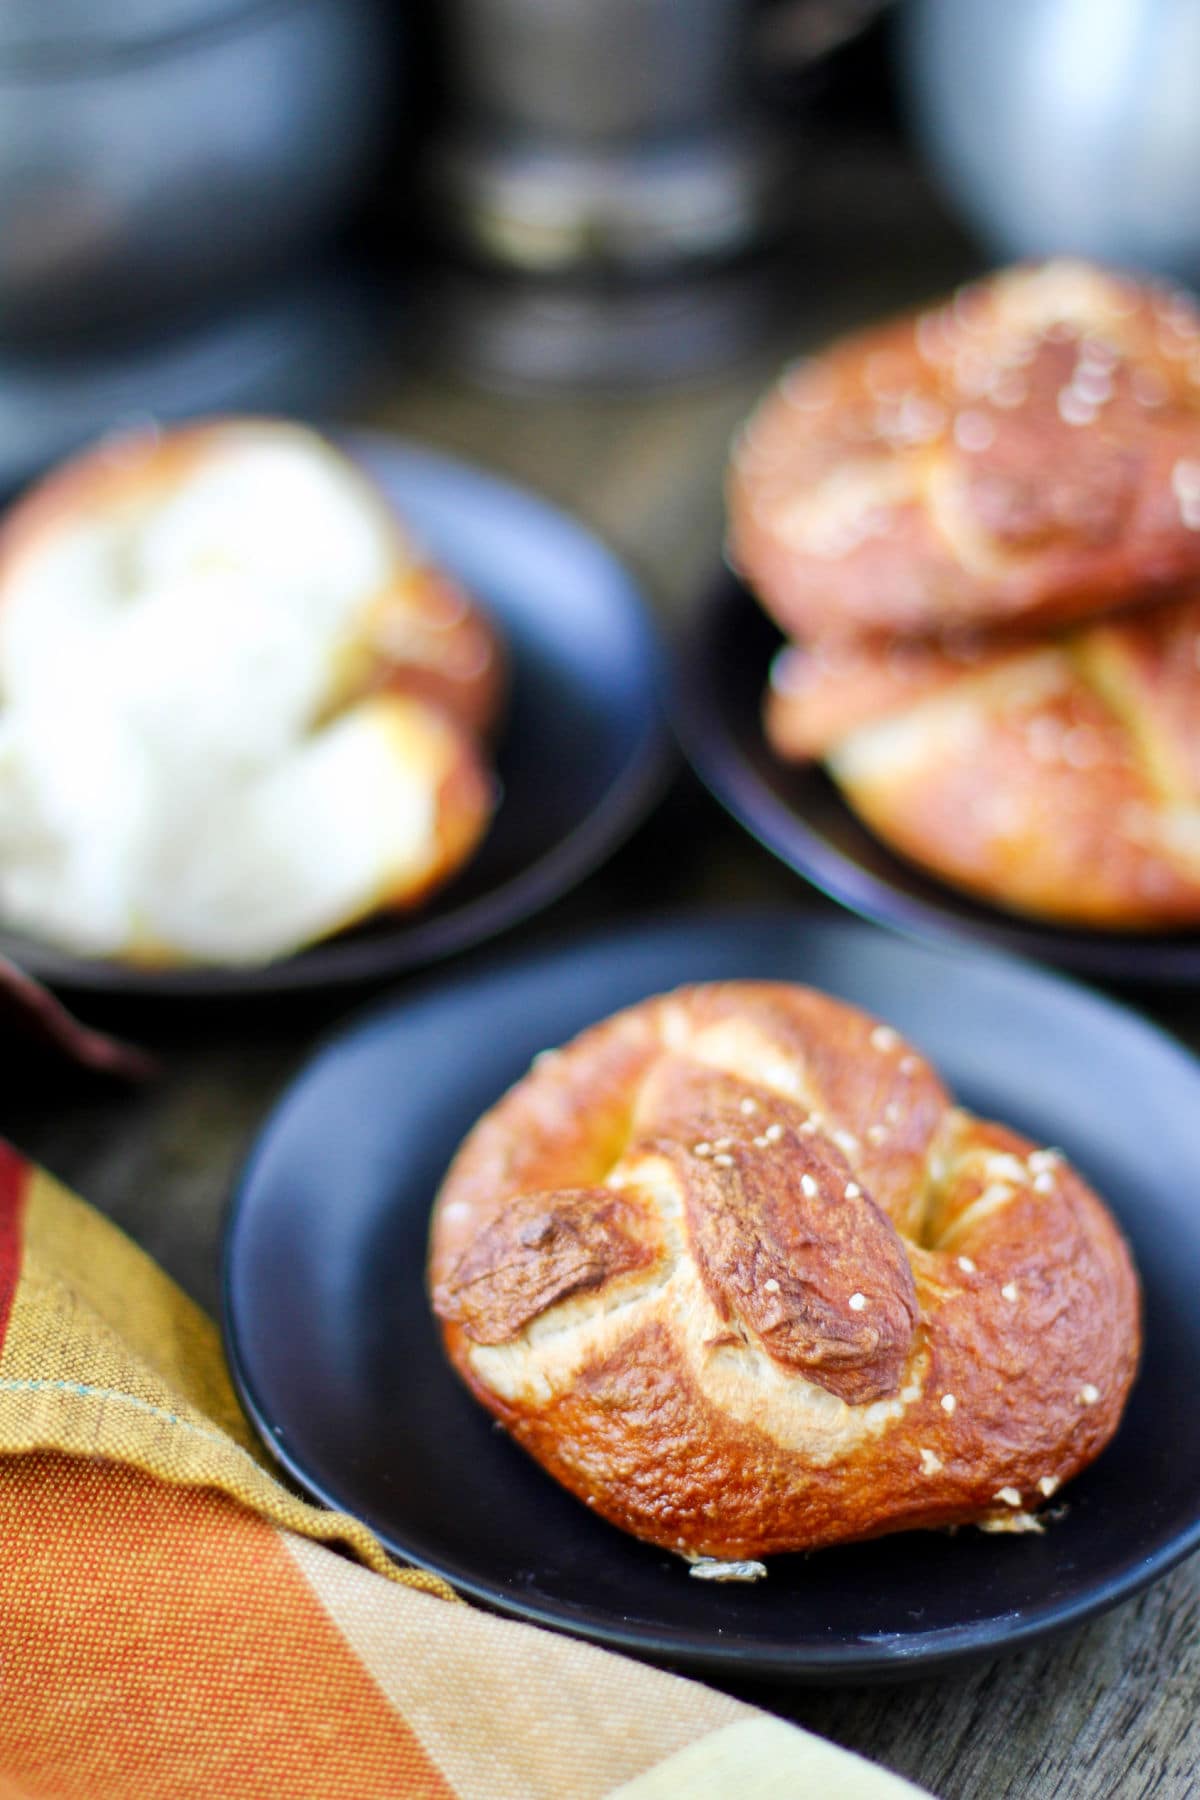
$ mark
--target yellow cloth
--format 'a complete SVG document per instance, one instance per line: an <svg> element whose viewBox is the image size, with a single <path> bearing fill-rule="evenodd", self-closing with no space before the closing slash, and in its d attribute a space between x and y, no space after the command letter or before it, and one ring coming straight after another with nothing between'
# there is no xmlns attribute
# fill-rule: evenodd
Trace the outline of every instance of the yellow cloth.
<svg viewBox="0 0 1200 1800"><path fill-rule="evenodd" d="M437 1578L397 1568L361 1523L298 1501L268 1473L232 1392L213 1324L109 1222L0 1142L0 1800L210 1800L211 1795L463 1800L770 1800L909 1800L918 1790L835 1747L690 1681L461 1605Z"/></svg>

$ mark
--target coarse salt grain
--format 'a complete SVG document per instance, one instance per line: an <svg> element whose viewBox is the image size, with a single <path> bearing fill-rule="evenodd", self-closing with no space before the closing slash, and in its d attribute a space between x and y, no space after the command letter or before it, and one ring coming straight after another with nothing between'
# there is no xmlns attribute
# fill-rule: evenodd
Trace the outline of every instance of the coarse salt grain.
<svg viewBox="0 0 1200 1800"><path fill-rule="evenodd" d="M817 1196L819 1190L816 1180L810 1175L806 1173L801 1178L801 1188L806 1197L812 1198Z"/></svg>
<svg viewBox="0 0 1200 1800"><path fill-rule="evenodd" d="M1104 405L1113 395L1113 385L1111 375L1106 371L1094 366L1090 367L1084 365L1077 368L1072 379L1074 390L1085 403L1097 407Z"/></svg>
<svg viewBox="0 0 1200 1800"><path fill-rule="evenodd" d="M1044 1497L1049 1498L1055 1493L1060 1485L1059 1478L1052 1476L1042 1476L1038 1482L1038 1488Z"/></svg>
<svg viewBox="0 0 1200 1800"><path fill-rule="evenodd" d="M1006 410L1014 409L1024 404L1028 396L1028 383L1013 371L1001 375L994 380L987 392L992 405Z"/></svg>
<svg viewBox="0 0 1200 1800"><path fill-rule="evenodd" d="M1013 1282L1008 1282L1003 1285L1000 1291L1002 1296L1006 1301L1015 1302L1018 1297L1018 1292L1017 1285Z"/></svg>
<svg viewBox="0 0 1200 1800"><path fill-rule="evenodd" d="M724 1168L730 1168L734 1166L734 1158L726 1153L719 1153L712 1158L714 1165Z"/></svg>
<svg viewBox="0 0 1200 1800"><path fill-rule="evenodd" d="M993 422L986 414L978 410L968 409L957 414L954 423L954 438L959 447L969 453L981 453L991 447L995 440L996 432Z"/></svg>
<svg viewBox="0 0 1200 1800"><path fill-rule="evenodd" d="M1096 409L1073 387L1064 387L1058 394L1058 412L1064 423L1077 427L1092 424L1096 415Z"/></svg>
<svg viewBox="0 0 1200 1800"><path fill-rule="evenodd" d="M1172 473L1172 486L1179 508L1181 521L1187 530L1200 530L1200 462L1189 459L1180 459L1174 466Z"/></svg>
<svg viewBox="0 0 1200 1800"><path fill-rule="evenodd" d="M976 1272L977 1264L969 1257L961 1254L957 1259L958 1265L961 1270L966 1273L972 1273Z"/></svg>
<svg viewBox="0 0 1200 1800"><path fill-rule="evenodd" d="M1005 1486L995 1493L994 1498L1012 1507L1021 1507L1022 1499L1020 1492L1012 1486Z"/></svg>
<svg viewBox="0 0 1200 1800"><path fill-rule="evenodd" d="M866 1298L861 1292L856 1292L850 1296L849 1303L850 1310L859 1311L864 1310L867 1304Z"/></svg>
<svg viewBox="0 0 1200 1800"><path fill-rule="evenodd" d="M1097 1387L1090 1383L1086 1383L1081 1389L1078 1397L1080 1402L1085 1405L1093 1405L1100 1399L1100 1393Z"/></svg>
<svg viewBox="0 0 1200 1800"><path fill-rule="evenodd" d="M764 1292L770 1294L777 1294L780 1290L780 1284L775 1278L770 1278L764 1284Z"/></svg>
<svg viewBox="0 0 1200 1800"><path fill-rule="evenodd" d="M947 1414L951 1414L955 1411L957 1403L956 1398L952 1393L946 1393L941 1397L940 1404L942 1408Z"/></svg>
<svg viewBox="0 0 1200 1800"><path fill-rule="evenodd" d="M919 1452L922 1474L931 1475L940 1471L943 1465L939 1457L931 1450L921 1446Z"/></svg>
<svg viewBox="0 0 1200 1800"><path fill-rule="evenodd" d="M895 1048L899 1042L898 1034L891 1027L884 1025L878 1025L871 1031L870 1041L873 1047L881 1052L888 1052Z"/></svg>
<svg viewBox="0 0 1200 1800"><path fill-rule="evenodd" d="M753 1115L758 1111L757 1103L753 1098L745 1097L740 1102L740 1110L743 1115L748 1117Z"/></svg>
<svg viewBox="0 0 1200 1800"><path fill-rule="evenodd" d="M776 1121L768 1126L763 1134L768 1143L774 1143L779 1141L784 1135L784 1127Z"/></svg>
<svg viewBox="0 0 1200 1800"><path fill-rule="evenodd" d="M844 1197L849 1200L855 1199L861 1196L861 1187L855 1182L851 1181L846 1184L844 1190Z"/></svg>

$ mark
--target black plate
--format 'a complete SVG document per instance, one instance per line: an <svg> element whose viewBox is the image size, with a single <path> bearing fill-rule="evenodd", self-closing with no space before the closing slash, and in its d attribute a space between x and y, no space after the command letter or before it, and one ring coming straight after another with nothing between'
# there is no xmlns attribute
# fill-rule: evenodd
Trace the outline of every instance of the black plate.
<svg viewBox="0 0 1200 1800"><path fill-rule="evenodd" d="M713 793L762 844L826 894L862 916L921 938L981 942L1102 979L1134 983L1200 983L1200 934L1133 935L1071 929L1020 919L956 893L893 853L860 822L820 767L791 767L773 755L762 731L761 706L770 660L783 641L777 629L734 576L723 572L692 620L679 659L675 710L677 731L689 760Z"/></svg>
<svg viewBox="0 0 1200 1800"><path fill-rule="evenodd" d="M417 913L390 915L287 959L260 967L154 971L74 957L14 934L0 934L0 950L40 979L64 987L146 995L235 995L303 990L396 975L480 942L543 907L587 875L631 830L664 787L670 759L661 711L662 657L658 639L630 574L586 529L532 494L448 458L380 436L358 433L342 441L375 479L422 542L483 601L509 643L513 692L496 759L503 797L488 837L462 874Z"/></svg>
<svg viewBox="0 0 1200 1800"><path fill-rule="evenodd" d="M1061 980L1007 959L934 950L852 923L754 912L676 919L612 933L444 983L369 1012L308 1064L267 1123L236 1192L226 1235L223 1302L227 1349L245 1403L274 1453L311 1493L366 1520L395 1554L443 1574L464 1592L509 1613L667 1662L810 1680L885 1677L1015 1645L1076 1622L1133 1593L1200 1544L1200 1444L1189 1372L1200 1366L1200 1065L1134 1014ZM422 1288L427 1218L441 1176L464 1130L525 1068L533 1054L619 1006L684 981L745 976L801 979L861 1003L896 1024L935 1059L966 1104L1064 1148L1111 1202L1131 1238L1146 1286L1148 1334L1144 1367L1116 1442L1066 1493L1068 1513L1042 1537L919 1534L772 1562L768 1580L754 1587L699 1584L677 1560L600 1522L523 1455L468 1396L444 1359Z"/></svg>

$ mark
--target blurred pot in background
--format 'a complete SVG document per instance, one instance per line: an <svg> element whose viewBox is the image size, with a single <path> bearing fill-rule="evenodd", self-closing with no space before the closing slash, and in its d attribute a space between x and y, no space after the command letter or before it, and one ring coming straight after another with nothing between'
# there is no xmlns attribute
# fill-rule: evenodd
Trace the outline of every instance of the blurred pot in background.
<svg viewBox="0 0 1200 1800"><path fill-rule="evenodd" d="M435 226L447 241L501 266L539 272L598 269L648 273L735 254L760 234L778 207L779 152L750 104L749 49L751 8L745 0L459 0L445 0L443 20L451 110L431 165Z"/></svg>
<svg viewBox="0 0 1200 1800"><path fill-rule="evenodd" d="M344 212L381 141L392 59L375 0L53 0L8 0L0 10L0 343L12 345L68 334L82 340L194 309L275 274L325 240Z"/></svg>
<svg viewBox="0 0 1200 1800"><path fill-rule="evenodd" d="M885 0L445 0L440 15L447 104L425 160L427 213L431 230L446 252L434 309L436 337L457 367L486 380L616 386L708 373L756 345L769 329L777 297L754 265L798 222L802 156L794 121L763 103L763 75L815 61L865 25Z"/></svg>
<svg viewBox="0 0 1200 1800"><path fill-rule="evenodd" d="M914 130L940 183L994 256L1003 259L1070 251L1196 280L1200 269L1200 0L909 0L901 10L901 60Z"/></svg>

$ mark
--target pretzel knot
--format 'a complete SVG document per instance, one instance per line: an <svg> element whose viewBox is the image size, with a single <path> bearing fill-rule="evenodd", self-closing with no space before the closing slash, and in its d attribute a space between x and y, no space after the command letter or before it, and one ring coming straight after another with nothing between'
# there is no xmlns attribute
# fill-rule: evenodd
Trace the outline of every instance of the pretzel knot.
<svg viewBox="0 0 1200 1800"><path fill-rule="evenodd" d="M475 1394L555 1477L616 1525L685 1554L729 1558L823 1545L898 1529L975 1521L1030 1529L1033 1509L1101 1451L1115 1430L1138 1362L1139 1306L1136 1276L1122 1238L1102 1204L1058 1154L955 1108L930 1065L888 1027L847 1005L800 986L737 982L682 989L619 1013L543 1059L474 1127L446 1177L434 1213L429 1280L450 1358Z"/></svg>
<svg viewBox="0 0 1200 1800"><path fill-rule="evenodd" d="M975 626L1063 625L1120 606L1165 596L1200 577L1200 465L1195 454L1200 398L1200 313L1183 293L1062 259L1003 271L962 290L944 305L853 334L787 370L759 406L734 445L728 488L731 553L760 599L787 633L801 637L936 632Z"/></svg>
<svg viewBox="0 0 1200 1800"><path fill-rule="evenodd" d="M849 802L880 837L945 879L1020 911L1110 929L1160 928L1200 919L1200 599L1192 597L1082 624L1054 639L789 646L775 660L765 711L766 732L776 752L794 761L820 755Z"/></svg>

